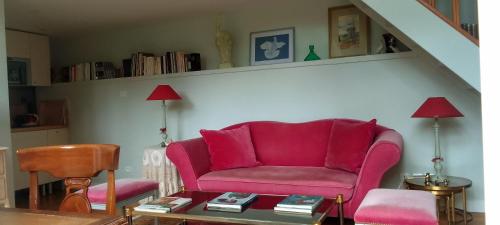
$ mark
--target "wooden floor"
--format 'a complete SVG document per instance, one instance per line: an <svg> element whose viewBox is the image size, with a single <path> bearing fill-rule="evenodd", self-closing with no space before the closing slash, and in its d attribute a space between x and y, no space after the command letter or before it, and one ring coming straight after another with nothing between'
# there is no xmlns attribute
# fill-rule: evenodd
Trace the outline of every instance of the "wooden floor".
<svg viewBox="0 0 500 225"><path fill-rule="evenodd" d="M64 197L64 191L59 187L62 185L54 185L54 191L52 194L40 197L40 208L48 210L57 210L60 203ZM16 194L16 208L29 208L29 201L28 197L29 195L27 191L23 192L18 191ZM467 224L469 225L484 225L485 223L484 213L472 213L473 220ZM135 224L136 225L146 225L153 224L151 218L139 218ZM327 225L337 225L339 224L336 218L329 218L322 224ZM163 220L159 222L162 225L174 225L178 223L172 221ZM442 218L440 218L440 225L447 225L446 216L442 212ZM354 221L347 219L346 218L345 225L354 225ZM461 220L461 215L457 215L457 219ZM464 224L462 223L456 223L459 224Z"/></svg>

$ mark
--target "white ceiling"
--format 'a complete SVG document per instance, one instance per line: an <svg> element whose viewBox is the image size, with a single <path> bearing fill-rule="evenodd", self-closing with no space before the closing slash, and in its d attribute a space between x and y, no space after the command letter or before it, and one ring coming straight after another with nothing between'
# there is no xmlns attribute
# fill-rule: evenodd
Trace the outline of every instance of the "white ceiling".
<svg viewBox="0 0 500 225"><path fill-rule="evenodd" d="M183 16L194 16L206 13L215 13L226 12L246 7L250 4L255 5L256 0L5 0L5 5L6 27L9 28L47 34L51 36L63 36L76 33L87 32L102 29L106 29L118 26L124 26L128 24L144 24L148 22ZM264 3L265 0L258 0Z"/></svg>

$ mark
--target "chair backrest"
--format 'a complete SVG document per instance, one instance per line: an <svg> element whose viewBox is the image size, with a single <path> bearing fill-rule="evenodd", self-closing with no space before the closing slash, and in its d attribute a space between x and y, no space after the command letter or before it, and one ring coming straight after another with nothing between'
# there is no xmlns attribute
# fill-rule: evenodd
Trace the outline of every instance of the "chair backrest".
<svg viewBox="0 0 500 225"><path fill-rule="evenodd" d="M115 214L116 199L115 190L115 175L114 171L118 169L119 153L120 146L109 144L82 144L80 145L70 145L50 146L27 148L17 150L17 154L21 171L29 172L30 185L29 189L30 209L37 209L39 201L38 196L38 171L44 171L58 178L63 178L66 186L66 195L59 208L59 211L70 212L91 213L91 208L89 200L87 196L88 188L91 182L91 177L95 177L102 171L107 170L107 197L106 212L111 215ZM83 190L75 193L74 190Z"/></svg>

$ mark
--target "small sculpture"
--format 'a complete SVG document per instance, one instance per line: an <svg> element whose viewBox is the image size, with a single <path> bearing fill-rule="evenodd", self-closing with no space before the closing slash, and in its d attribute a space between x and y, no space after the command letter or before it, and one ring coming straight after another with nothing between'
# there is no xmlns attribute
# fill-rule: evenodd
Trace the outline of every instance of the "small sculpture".
<svg viewBox="0 0 500 225"><path fill-rule="evenodd" d="M431 183L431 178L430 173L426 173L424 179L424 184L425 186L429 186Z"/></svg>
<svg viewBox="0 0 500 225"><path fill-rule="evenodd" d="M226 31L222 31L221 28L221 24L220 17L217 18L216 29L216 45L218 49L220 61L219 68L220 69L233 67L233 65L231 61L232 45L232 39L230 34Z"/></svg>
<svg viewBox="0 0 500 225"><path fill-rule="evenodd" d="M395 53L400 52L399 48L397 47L397 43L398 41L393 35L389 33L384 33L386 34L383 34L378 46L376 50L375 49L376 54L389 53Z"/></svg>

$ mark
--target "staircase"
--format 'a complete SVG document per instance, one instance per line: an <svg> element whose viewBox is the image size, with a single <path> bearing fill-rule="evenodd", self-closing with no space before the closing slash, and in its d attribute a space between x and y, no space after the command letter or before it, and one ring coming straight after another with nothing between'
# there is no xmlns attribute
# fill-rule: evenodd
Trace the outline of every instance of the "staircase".
<svg viewBox="0 0 500 225"><path fill-rule="evenodd" d="M450 70L468 85L472 89L480 93L479 50L479 40L460 28L459 0L452 0L452 18L448 18L436 9L435 0L351 0L352 3L413 50L419 52L426 54Z"/></svg>

